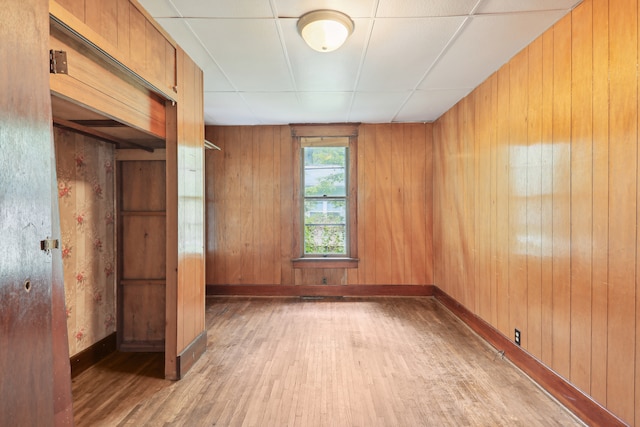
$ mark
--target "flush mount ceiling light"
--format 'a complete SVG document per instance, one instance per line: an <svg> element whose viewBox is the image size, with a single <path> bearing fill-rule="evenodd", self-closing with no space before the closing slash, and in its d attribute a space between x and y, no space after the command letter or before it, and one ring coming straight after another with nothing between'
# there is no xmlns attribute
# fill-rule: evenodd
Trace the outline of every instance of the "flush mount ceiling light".
<svg viewBox="0 0 640 427"><path fill-rule="evenodd" d="M305 14L300 17L297 24L298 30L305 42L313 49L320 52L330 52L335 50L342 46L348 37L353 32L354 26L353 21L346 15L340 12L332 10L317 10Z"/></svg>

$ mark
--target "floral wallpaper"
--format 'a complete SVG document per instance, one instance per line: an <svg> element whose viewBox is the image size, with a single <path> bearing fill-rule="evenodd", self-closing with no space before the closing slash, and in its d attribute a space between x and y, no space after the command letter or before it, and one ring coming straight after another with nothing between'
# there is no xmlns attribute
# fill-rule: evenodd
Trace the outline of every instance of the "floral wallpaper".
<svg viewBox="0 0 640 427"><path fill-rule="evenodd" d="M61 234L61 240L70 356L74 355L116 331L115 249L114 198L115 151L112 145L66 130L54 128Z"/></svg>

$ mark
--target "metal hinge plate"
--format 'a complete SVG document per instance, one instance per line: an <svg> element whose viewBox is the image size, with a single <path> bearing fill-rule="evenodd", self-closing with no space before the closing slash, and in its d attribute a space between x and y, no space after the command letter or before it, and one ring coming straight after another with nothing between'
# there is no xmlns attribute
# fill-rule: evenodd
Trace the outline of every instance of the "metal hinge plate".
<svg viewBox="0 0 640 427"><path fill-rule="evenodd" d="M59 241L56 239L52 239L48 238L46 239L41 241L40 244L41 250L46 252L48 253L53 249L57 249L59 246Z"/></svg>
<svg viewBox="0 0 640 427"><path fill-rule="evenodd" d="M67 54L65 51L55 50L50 50L50 73L55 74L68 74L67 61Z"/></svg>

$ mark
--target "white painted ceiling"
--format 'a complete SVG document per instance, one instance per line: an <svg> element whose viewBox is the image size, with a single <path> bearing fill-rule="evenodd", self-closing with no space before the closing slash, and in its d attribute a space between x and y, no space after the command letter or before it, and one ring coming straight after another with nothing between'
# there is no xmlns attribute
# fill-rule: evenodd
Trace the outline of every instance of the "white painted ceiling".
<svg viewBox="0 0 640 427"><path fill-rule="evenodd" d="M242 0L138 0L204 71L205 124L232 125L351 122L377 123L434 121L523 48L578 4L580 0ZM350 15L355 24L354 32L343 47L331 53L314 52L299 36L296 25L299 16L316 9L334 9Z"/></svg>

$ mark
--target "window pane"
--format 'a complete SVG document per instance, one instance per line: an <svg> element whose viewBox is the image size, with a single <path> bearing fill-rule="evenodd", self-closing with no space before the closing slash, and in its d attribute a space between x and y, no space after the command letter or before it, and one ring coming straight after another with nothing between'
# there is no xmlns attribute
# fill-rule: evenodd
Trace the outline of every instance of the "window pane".
<svg viewBox="0 0 640 427"><path fill-rule="evenodd" d="M339 254L341 255L346 254L346 204L345 200L316 200L305 200L304 205L304 226L305 254L319 254L324 255Z"/></svg>
<svg viewBox="0 0 640 427"><path fill-rule="evenodd" d="M346 147L305 147L303 150L304 166L304 197L320 197L324 196L333 197L346 197Z"/></svg>
<svg viewBox="0 0 640 427"><path fill-rule="evenodd" d="M346 225L305 225L304 229L305 235L305 254L328 255L342 255L346 254Z"/></svg>

